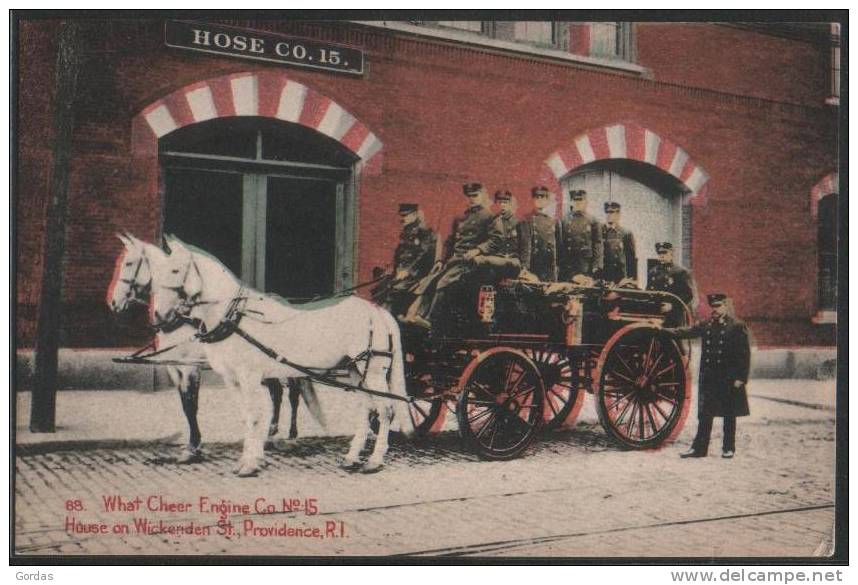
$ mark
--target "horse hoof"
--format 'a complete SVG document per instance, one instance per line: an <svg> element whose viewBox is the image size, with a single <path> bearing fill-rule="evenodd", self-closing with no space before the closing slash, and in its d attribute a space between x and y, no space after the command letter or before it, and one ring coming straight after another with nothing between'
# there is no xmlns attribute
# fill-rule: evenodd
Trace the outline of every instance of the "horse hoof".
<svg viewBox="0 0 858 585"><path fill-rule="evenodd" d="M198 449L185 448L180 454L177 458L176 461L177 464L189 464L201 462L203 458L202 452Z"/></svg>
<svg viewBox="0 0 858 585"><path fill-rule="evenodd" d="M362 469L362 473L366 474L370 474L377 473L384 467L384 463L372 463L368 462Z"/></svg>
<svg viewBox="0 0 858 585"><path fill-rule="evenodd" d="M288 439L296 439L298 436L298 432L296 431L290 431L288 437Z"/></svg>
<svg viewBox="0 0 858 585"><path fill-rule="evenodd" d="M277 434L279 429L277 425L270 425L268 433L269 438L273 437Z"/></svg>
<svg viewBox="0 0 858 585"><path fill-rule="evenodd" d="M260 471L258 467L254 466L242 466L237 473L238 477L253 477L257 476Z"/></svg>
<svg viewBox="0 0 858 585"><path fill-rule="evenodd" d="M358 470L361 466L360 461L356 461L342 460L339 466L342 469L348 471L354 471Z"/></svg>

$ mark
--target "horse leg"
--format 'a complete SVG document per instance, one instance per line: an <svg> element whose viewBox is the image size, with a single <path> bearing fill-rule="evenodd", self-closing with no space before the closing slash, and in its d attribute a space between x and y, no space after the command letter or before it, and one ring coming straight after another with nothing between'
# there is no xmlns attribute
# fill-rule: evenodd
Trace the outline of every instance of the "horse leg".
<svg viewBox="0 0 858 585"><path fill-rule="evenodd" d="M304 381L301 379L291 378L288 383L289 389L289 393L288 397L290 405L290 428L288 436L289 439L294 439L298 437L297 420L297 415L300 395Z"/></svg>
<svg viewBox="0 0 858 585"><path fill-rule="evenodd" d="M241 383L245 415L245 433L241 465L238 472L239 477L255 476L260 470L264 463L264 447L268 432L268 422L271 418L271 410L272 406L267 389L257 378L255 382L249 379L243 379Z"/></svg>
<svg viewBox="0 0 858 585"><path fill-rule="evenodd" d="M189 441L177 459L177 463L184 464L199 462L202 458L201 447L201 435L197 418L200 381L200 370L196 368L188 371L178 370L178 388L183 410L189 426Z"/></svg>
<svg viewBox="0 0 858 585"><path fill-rule="evenodd" d="M384 463L384 458L388 449L388 437L395 406L386 401L377 400L375 405L377 414L378 426L377 437L373 451L363 469L364 473L371 473L380 470ZM369 388L375 389L380 388L389 391L385 371L377 366L377 362L370 362L365 384Z"/></svg>
<svg viewBox="0 0 858 585"><path fill-rule="evenodd" d="M283 386L279 379L274 378L270 378L263 381L268 389L272 404L273 411L268 431L268 437L274 437L277 433L279 429L279 421L283 395Z"/></svg>
<svg viewBox="0 0 858 585"><path fill-rule="evenodd" d="M355 433L351 442L349 450L343 460L342 467L346 469L354 469L360 465L360 453L366 443L370 431L368 415L369 413L369 398L360 396L361 404L355 411L357 417L357 421Z"/></svg>

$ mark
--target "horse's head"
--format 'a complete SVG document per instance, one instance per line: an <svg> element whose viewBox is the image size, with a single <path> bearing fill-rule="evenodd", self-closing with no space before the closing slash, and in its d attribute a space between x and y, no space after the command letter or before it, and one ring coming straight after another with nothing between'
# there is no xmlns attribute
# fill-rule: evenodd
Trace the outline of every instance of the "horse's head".
<svg viewBox="0 0 858 585"><path fill-rule="evenodd" d="M150 315L152 322L156 325L171 321L177 313L193 306L194 301L198 299L202 291L202 279L191 250L175 237L167 236L166 240L170 250L169 256L158 249L159 256L150 259L152 275L152 292L150 306Z"/></svg>
<svg viewBox="0 0 858 585"><path fill-rule="evenodd" d="M116 260L114 272L107 293L106 301L111 310L117 313L124 312L134 303L146 304L149 300L152 278L149 260L146 254L146 246L151 246L128 234L116 234L125 247Z"/></svg>

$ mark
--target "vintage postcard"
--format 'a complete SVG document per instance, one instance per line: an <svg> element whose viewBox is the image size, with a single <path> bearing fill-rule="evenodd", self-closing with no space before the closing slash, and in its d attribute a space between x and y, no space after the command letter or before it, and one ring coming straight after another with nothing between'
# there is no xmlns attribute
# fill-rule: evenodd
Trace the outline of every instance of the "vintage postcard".
<svg viewBox="0 0 858 585"><path fill-rule="evenodd" d="M841 181L841 40L846 34L846 11L802 12L799 20L775 13L764 22L726 13L724 22L675 22L646 13L619 22L583 21L574 13L527 13L512 21L497 13L390 13L400 20L289 12L221 14L22 13L12 13L13 67L14 423L12 562L123 557L146 563L164 557L401 559L554 560L844 560L837 466L847 445L838 443L838 295L845 287L845 186Z"/></svg>

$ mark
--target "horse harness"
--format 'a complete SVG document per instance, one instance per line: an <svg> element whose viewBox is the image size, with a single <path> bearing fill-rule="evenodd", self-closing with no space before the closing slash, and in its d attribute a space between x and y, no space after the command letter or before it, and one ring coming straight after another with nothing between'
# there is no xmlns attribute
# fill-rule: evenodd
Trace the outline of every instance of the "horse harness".
<svg viewBox="0 0 858 585"><path fill-rule="evenodd" d="M376 396L409 402L413 402L413 398L366 388L365 383L370 361L373 357L381 357L393 360L393 337L388 334L388 350L379 350L372 347L373 339L373 331L370 326L367 349L337 366L343 369L351 367L363 362L364 366L359 385L348 384L339 380L333 375L334 369L316 368L305 366L292 361L261 342L239 325L247 313L246 303L248 299L243 285L230 303L224 316L214 328L207 330L201 319L189 317L190 310L196 306L213 302L188 297L184 287L192 266L198 270L192 258L186 270L182 283L177 286L162 286L178 293L182 303L169 321L155 325L156 329L167 333L189 324L198 330L188 339L161 349L156 349L154 341L126 358L115 358L114 361L121 363L155 363L159 365L179 364L178 362L162 361L153 362L151 358L158 356L187 343L195 341L208 344L221 342L233 335L237 335L259 350L268 357L303 374L313 381L329 386L348 391L357 391ZM391 368L387 368L387 380L390 381ZM146 353L150 348L155 351Z"/></svg>

